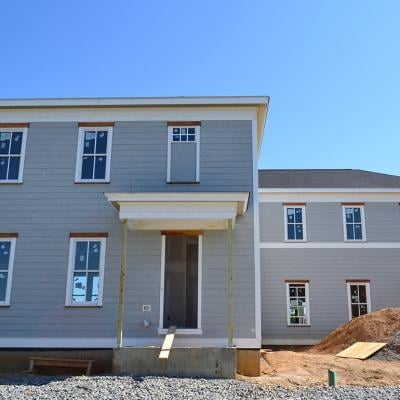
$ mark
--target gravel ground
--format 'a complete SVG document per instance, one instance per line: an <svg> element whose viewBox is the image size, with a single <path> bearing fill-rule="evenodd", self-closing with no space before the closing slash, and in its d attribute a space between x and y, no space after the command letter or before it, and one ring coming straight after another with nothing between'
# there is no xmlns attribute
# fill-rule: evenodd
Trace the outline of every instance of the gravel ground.
<svg viewBox="0 0 400 400"><path fill-rule="evenodd" d="M225 399L234 400L239 399L312 400L310 399L322 400L333 399L337 400L348 399L367 400L400 399L400 387L360 388L353 387L341 388L314 388L288 389L280 387L268 387L240 381L230 380L210 380L154 377L136 378L129 376L62 377L62 376L15 375L0 377L0 400L11 399L15 400L22 399L59 400L63 399L98 400L141 399L150 400L171 399L175 400L204 399L210 400Z"/></svg>
<svg viewBox="0 0 400 400"><path fill-rule="evenodd" d="M370 358L370 359L374 360L391 361L400 360L400 331L394 334L392 340L381 350Z"/></svg>

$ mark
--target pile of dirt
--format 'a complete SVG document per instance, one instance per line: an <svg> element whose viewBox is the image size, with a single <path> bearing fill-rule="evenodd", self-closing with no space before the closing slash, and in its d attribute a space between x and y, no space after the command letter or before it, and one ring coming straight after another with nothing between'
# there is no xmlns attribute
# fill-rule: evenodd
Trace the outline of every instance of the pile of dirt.
<svg viewBox="0 0 400 400"><path fill-rule="evenodd" d="M326 337L318 344L308 351L311 352L331 354L335 354L341 351L355 343L360 341L379 342L392 342L393 339L400 330L400 308L385 308L354 319L338 328Z"/></svg>

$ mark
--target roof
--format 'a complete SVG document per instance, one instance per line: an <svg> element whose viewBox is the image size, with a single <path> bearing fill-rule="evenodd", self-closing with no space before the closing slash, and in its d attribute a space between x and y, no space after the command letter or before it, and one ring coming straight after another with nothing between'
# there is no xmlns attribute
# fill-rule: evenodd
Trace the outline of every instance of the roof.
<svg viewBox="0 0 400 400"><path fill-rule="evenodd" d="M391 175L364 170L352 169L271 169L269 170L259 170L259 188L267 189L279 188L283 189L298 188L350 188L359 189L365 188L372 189L395 188L400 189L400 176Z"/></svg>

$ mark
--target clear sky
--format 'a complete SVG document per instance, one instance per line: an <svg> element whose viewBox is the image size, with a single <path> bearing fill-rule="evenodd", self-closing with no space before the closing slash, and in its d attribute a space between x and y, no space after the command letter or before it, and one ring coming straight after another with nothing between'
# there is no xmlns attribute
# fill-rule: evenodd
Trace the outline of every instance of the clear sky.
<svg viewBox="0 0 400 400"><path fill-rule="evenodd" d="M400 174L400 0L338 0L331 1L265 0L161 0L157 1L115 0L0 0L0 98L53 97L223 95L269 95L271 99L260 168L357 168Z"/></svg>

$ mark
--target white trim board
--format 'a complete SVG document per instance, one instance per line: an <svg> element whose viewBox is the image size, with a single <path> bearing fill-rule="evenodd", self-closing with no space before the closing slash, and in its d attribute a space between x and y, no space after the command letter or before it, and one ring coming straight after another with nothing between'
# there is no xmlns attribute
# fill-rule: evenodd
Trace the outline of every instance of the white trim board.
<svg viewBox="0 0 400 400"><path fill-rule="evenodd" d="M342 248L363 249L368 248L377 249L381 249L400 248L400 242L372 242L350 241L345 242L264 242L260 243L260 249L280 249L293 248L304 249L311 248L309 249L326 248Z"/></svg>
<svg viewBox="0 0 400 400"><path fill-rule="evenodd" d="M0 238L0 242L9 242L10 244L10 250L8 266L7 273L8 273L6 287L5 299L4 301L0 301L0 307L3 306L8 306L11 304L10 303L12 284L14 265L15 254L16 244L16 239L15 237L12 237L8 238Z"/></svg>

